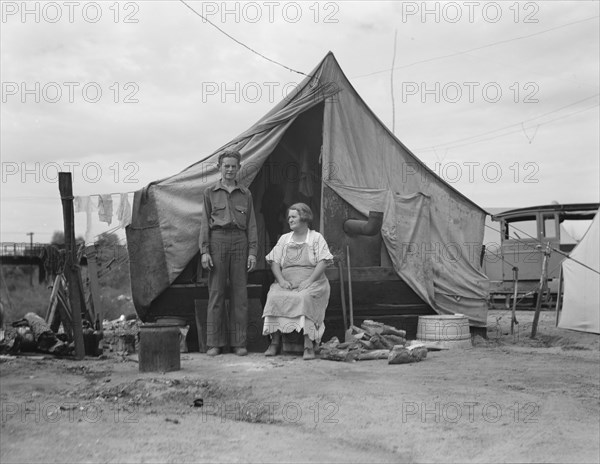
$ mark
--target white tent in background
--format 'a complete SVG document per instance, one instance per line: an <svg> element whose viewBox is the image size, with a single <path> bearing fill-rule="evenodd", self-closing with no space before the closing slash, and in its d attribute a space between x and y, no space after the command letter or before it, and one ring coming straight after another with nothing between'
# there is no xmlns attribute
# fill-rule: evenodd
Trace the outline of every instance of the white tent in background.
<svg viewBox="0 0 600 464"><path fill-rule="evenodd" d="M564 297L558 327L568 329L594 333L600 333L600 208L590 227L582 239L570 254L571 259L565 259L562 264L562 272L564 283ZM578 263L582 263L589 267L582 266Z"/></svg>

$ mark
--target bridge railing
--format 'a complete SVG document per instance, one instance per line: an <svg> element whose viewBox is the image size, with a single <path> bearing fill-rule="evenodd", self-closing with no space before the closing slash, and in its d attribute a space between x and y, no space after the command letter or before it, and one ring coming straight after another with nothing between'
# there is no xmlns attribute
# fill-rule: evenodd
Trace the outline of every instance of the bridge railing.
<svg viewBox="0 0 600 464"><path fill-rule="evenodd" d="M22 242L2 242L0 245L0 256L32 256L36 257L40 256L42 250L49 244L39 244L39 243L31 245L30 243Z"/></svg>

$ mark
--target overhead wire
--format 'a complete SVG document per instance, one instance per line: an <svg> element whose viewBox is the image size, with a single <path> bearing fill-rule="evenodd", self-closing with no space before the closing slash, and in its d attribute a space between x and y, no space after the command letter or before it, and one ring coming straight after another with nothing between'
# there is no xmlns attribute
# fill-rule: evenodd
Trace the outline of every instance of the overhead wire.
<svg viewBox="0 0 600 464"><path fill-rule="evenodd" d="M594 98L598 97L600 94L596 94L573 103L529 119L496 129L481 133L476 135L454 140L449 142L434 145L427 147L414 148L414 151L433 151L437 148L445 147L450 148L456 148L478 143L513 134L514 133L521 132L524 124L530 122L537 120L567 108ZM539 126L546 125L551 123L598 107L598 102L591 106L544 121L537 123L533 123ZM508 130L514 128L513 130L491 137L481 139L486 135L493 134L497 132ZM459 144L456 143L475 139L479 139L471 143Z"/></svg>
<svg viewBox="0 0 600 464"><path fill-rule="evenodd" d="M531 144L534 135L531 139L525 131L524 123L535 120L587 100L599 96L595 95L550 112L544 114L531 119L473 136L449 142L428 147L414 149L414 151L436 151L436 148L443 147L456 148L491 140L523 131ZM599 18L599 14L598 15L567 23L554 27L526 35L515 37L508 39L494 42L467 50L422 60L405 65L391 68L353 77L354 78L366 77L395 70L404 68L437 60L461 55L498 45L514 41L521 40L550 32L584 22ZM535 131L537 133L539 126L546 125L561 119L572 116L599 106L597 104L593 106L586 108L537 124ZM515 127L509 132L492 137L482 139L466 144L454 145L458 142L477 139L485 135L509 129Z"/></svg>
<svg viewBox="0 0 600 464"><path fill-rule="evenodd" d="M538 251L537 247L545 245L541 240L518 228L513 225L512 224L512 228L517 231L538 242L535 245L524 241L517 237L511 237L510 240L513 240L533 250ZM571 257L570 255L557 248L550 246L549 248L554 251L563 256L567 259L570 259L574 262L600 275L600 271L596 270L576 259ZM487 225L484 226L501 234L503 233L499 230Z"/></svg>
<svg viewBox="0 0 600 464"><path fill-rule="evenodd" d="M391 92L392 114L392 133L395 134L395 109L394 86L394 65L396 57L397 39L397 30L396 28L394 38L393 54L392 63L392 69L390 75Z"/></svg>
<svg viewBox="0 0 600 464"><path fill-rule="evenodd" d="M239 40L235 38L226 32L203 15L199 13L195 10L183 0L179 1L194 13L219 31L230 39L257 55L266 60L284 68L288 70L305 76L310 77L309 75L301 71L296 70L268 57L261 53L255 50Z"/></svg>
<svg viewBox="0 0 600 464"><path fill-rule="evenodd" d="M600 17L600 15L594 16L575 21L534 33L509 39L499 41L462 51L456 52L451 54L439 56L417 61L406 65L399 66L392 69L402 69L442 59L463 55L475 51L498 45L520 40L547 33L559 29L595 19ZM371 73L351 77L356 79L389 72L391 69L383 69L385 70L376 71Z"/></svg>

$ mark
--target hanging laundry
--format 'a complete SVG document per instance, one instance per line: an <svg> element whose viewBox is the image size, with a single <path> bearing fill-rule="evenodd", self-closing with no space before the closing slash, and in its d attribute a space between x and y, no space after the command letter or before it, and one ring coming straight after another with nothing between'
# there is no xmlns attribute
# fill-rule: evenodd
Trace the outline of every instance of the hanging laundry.
<svg viewBox="0 0 600 464"><path fill-rule="evenodd" d="M112 221L113 207L112 197L109 193L108 195L100 195L98 204L99 220L106 223L110 225Z"/></svg>
<svg viewBox="0 0 600 464"><path fill-rule="evenodd" d="M88 210L88 206L91 199L89 196L74 196L73 202L74 212L76 213L81 212L85 212Z"/></svg>
<svg viewBox="0 0 600 464"><path fill-rule="evenodd" d="M116 215L121 227L124 228L131 223L132 211L128 198L128 193L120 193L120 201L118 209Z"/></svg>
<svg viewBox="0 0 600 464"><path fill-rule="evenodd" d="M82 212L86 212L86 229L84 239L86 244L93 243L92 226L92 213L98 209L92 197L88 196L75 196L73 204L75 213Z"/></svg>

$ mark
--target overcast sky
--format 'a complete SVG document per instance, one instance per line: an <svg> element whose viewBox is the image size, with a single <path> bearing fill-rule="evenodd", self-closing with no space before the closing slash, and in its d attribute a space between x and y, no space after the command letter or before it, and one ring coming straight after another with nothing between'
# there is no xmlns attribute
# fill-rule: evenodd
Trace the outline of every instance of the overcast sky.
<svg viewBox="0 0 600 464"><path fill-rule="evenodd" d="M253 50L289 68L308 74L332 50L349 80L377 116L424 162L482 208L527 206L552 202L599 202L599 182L599 5L598 1L476 2L210 2L148 1L122 2L2 2L1 67L2 95L1 124L1 241L28 241L27 232L34 232L35 242L48 242L54 230L62 229L62 214L56 174L58 169L73 171L75 195L136 191L153 181L176 173L209 154L248 128L289 92L304 77L258 55L218 30L215 26ZM85 233L85 219L77 215L77 236ZM97 223L96 233L110 227Z"/></svg>

